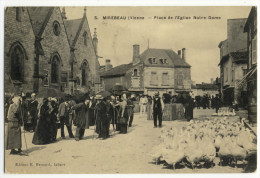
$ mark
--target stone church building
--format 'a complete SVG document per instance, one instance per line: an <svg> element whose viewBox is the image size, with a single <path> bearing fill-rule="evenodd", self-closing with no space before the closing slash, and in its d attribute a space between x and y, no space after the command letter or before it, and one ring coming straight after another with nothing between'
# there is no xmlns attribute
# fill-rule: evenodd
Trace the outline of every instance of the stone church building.
<svg viewBox="0 0 260 178"><path fill-rule="evenodd" d="M59 7L9 7L5 9L5 14L4 65L5 74L4 79L5 83L5 92L15 92L19 91L28 92L37 92L49 87L67 93L72 93L77 90L83 92L93 91L98 92L100 88L99 71L99 65L97 51L97 43L98 41L96 31L92 39L88 24L85 10L81 19L71 20L67 20L65 9L61 11Z"/></svg>

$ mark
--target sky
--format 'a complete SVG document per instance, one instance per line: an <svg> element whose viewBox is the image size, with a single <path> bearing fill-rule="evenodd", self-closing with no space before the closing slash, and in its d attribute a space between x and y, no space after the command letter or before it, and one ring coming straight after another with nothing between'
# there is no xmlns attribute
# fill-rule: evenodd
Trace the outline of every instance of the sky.
<svg viewBox="0 0 260 178"><path fill-rule="evenodd" d="M98 41L98 55L103 57L99 59L100 65L104 65L106 59L110 59L113 66L130 63L132 61L133 49L132 45L139 44L141 53L148 48L148 39L149 41L149 48L170 49L176 52L182 48L186 48L186 60L191 66L191 79L197 83L206 82L210 82L211 78L219 77L219 69L218 65L220 60L219 48L218 47L219 43L227 38L227 19L242 18L247 18L251 8L250 6L242 6L224 7L220 6L210 7L203 6L191 7L187 6L177 7L179 6L171 7L92 7L87 7L87 17L92 35L93 37L94 28L97 28ZM65 7L67 18L72 19L82 18L84 11L84 7ZM104 20L102 16L126 16L126 18L134 16L137 17L144 17L144 20ZM179 20L176 16L184 17L189 19ZM194 19L194 16L199 17L206 17L206 19ZM219 17L216 19L209 19L209 16L214 17ZM158 17L166 17L166 19L161 19ZM169 16L174 19L168 19Z"/></svg>

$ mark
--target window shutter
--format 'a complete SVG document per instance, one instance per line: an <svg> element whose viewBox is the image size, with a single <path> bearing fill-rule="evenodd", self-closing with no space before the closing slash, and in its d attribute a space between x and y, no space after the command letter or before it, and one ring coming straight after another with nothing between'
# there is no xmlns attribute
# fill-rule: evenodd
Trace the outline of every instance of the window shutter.
<svg viewBox="0 0 260 178"><path fill-rule="evenodd" d="M257 46L256 39L253 39L252 42L252 64L256 64L257 62Z"/></svg>

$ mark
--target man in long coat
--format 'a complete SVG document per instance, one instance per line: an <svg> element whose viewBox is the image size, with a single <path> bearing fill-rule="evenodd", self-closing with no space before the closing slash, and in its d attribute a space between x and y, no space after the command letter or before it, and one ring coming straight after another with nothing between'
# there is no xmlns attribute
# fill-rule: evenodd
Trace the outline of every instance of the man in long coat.
<svg viewBox="0 0 260 178"><path fill-rule="evenodd" d="M97 128L98 128L99 138L104 139L108 138L109 130L108 123L109 125L108 109L106 101L105 101L101 95L97 95L96 97L97 103L95 108L96 112Z"/></svg>
<svg viewBox="0 0 260 178"><path fill-rule="evenodd" d="M22 149L21 132L22 119L21 116L22 116L21 109L21 104L20 97L15 97L12 99L13 103L10 106L8 110L7 118L8 122L7 134L6 147L7 150L11 149L10 155L11 154L21 154L22 152L21 147ZM16 150L14 149L18 149L18 151Z"/></svg>
<svg viewBox="0 0 260 178"><path fill-rule="evenodd" d="M95 98L93 94L91 94L90 96L90 100L89 109L90 107L89 116L89 124L90 126L94 126L95 124L95 110L96 102Z"/></svg>
<svg viewBox="0 0 260 178"><path fill-rule="evenodd" d="M162 117L164 108L164 104L162 99L159 97L159 93L155 93L155 95L152 102L153 115L154 123L154 128L157 128L157 117L159 121L159 127L162 127Z"/></svg>
<svg viewBox="0 0 260 178"><path fill-rule="evenodd" d="M88 129L89 127L89 105L90 99L91 98L87 97L84 102L77 104L72 107L72 109L76 111L76 116L74 124L77 127L76 130L75 140L78 141L82 139L84 135L85 131L85 129Z"/></svg>
<svg viewBox="0 0 260 178"><path fill-rule="evenodd" d="M191 96L187 96L185 106L185 119L186 117L187 121L191 121L189 120L193 119L193 115L194 103L193 98Z"/></svg>
<svg viewBox="0 0 260 178"><path fill-rule="evenodd" d="M110 96L108 96L107 99L106 103L107 105L107 123L106 136L109 137L109 133L110 123L111 123L113 124L113 128L114 130L114 125L115 112L113 103Z"/></svg>
<svg viewBox="0 0 260 178"><path fill-rule="evenodd" d="M34 132L36 127L38 116L37 118L37 113L38 101L36 99L36 95L37 94L33 93L32 92L31 97L32 98L29 102L29 104L28 111L32 121L32 128Z"/></svg>

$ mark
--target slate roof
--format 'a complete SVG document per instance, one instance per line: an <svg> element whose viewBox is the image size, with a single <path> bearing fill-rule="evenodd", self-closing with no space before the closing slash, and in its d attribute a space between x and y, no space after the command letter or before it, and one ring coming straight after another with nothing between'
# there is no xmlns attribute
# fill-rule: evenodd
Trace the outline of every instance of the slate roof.
<svg viewBox="0 0 260 178"><path fill-rule="evenodd" d="M150 48L146 50L140 55L140 61L142 64L143 62L145 66L158 67L189 67L187 68L191 67L191 66L177 55L173 50L169 49L153 49ZM121 76L125 75L126 72L133 67L133 63L128 63L130 64L124 64L113 68L108 71L101 72L100 76L102 77ZM157 64L151 64L148 59L150 58L156 58L157 62ZM160 63L159 59L167 59L168 63L166 64L164 64Z"/></svg>
<svg viewBox="0 0 260 178"><path fill-rule="evenodd" d="M64 20L64 25L65 23L66 30L68 37L69 42L71 46L74 46L76 42L77 39L75 38L79 35L77 35L80 31L84 22L84 19L82 18L78 19L68 20Z"/></svg>
<svg viewBox="0 0 260 178"><path fill-rule="evenodd" d="M248 52L232 52L230 53L225 56L223 56L219 64L220 65L221 65L226 62L229 58L230 57L232 57L233 61L234 62L240 64L246 64L248 61Z"/></svg>
<svg viewBox="0 0 260 178"><path fill-rule="evenodd" d="M169 49L160 49L148 48L150 49L146 49L140 56L141 60L141 62L144 62L144 65L147 66L151 66L156 67L154 66L161 67L191 67L191 66L175 53L173 50ZM157 64L152 64L148 59L150 58L156 58L157 62ZM164 64L160 63L159 59L167 59L168 63L169 64Z"/></svg>
<svg viewBox="0 0 260 178"><path fill-rule="evenodd" d="M102 77L109 77L114 76L114 77L118 76L122 76L125 75L126 71L132 68L133 66L133 64L131 63L127 64L123 64L115 67L107 71L101 72L100 75Z"/></svg>
<svg viewBox="0 0 260 178"><path fill-rule="evenodd" d="M32 26L35 36L41 37L48 22L55 7L27 7L29 14L31 20Z"/></svg>

